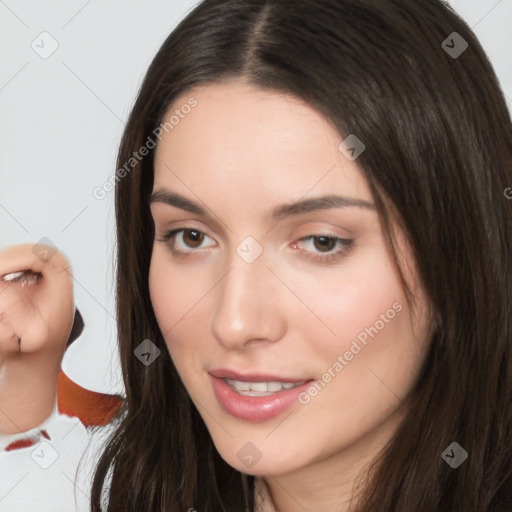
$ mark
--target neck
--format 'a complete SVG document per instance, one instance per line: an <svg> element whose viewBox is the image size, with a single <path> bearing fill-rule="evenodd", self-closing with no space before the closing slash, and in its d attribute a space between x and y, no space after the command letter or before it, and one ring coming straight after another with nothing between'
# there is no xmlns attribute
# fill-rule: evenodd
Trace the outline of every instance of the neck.
<svg viewBox="0 0 512 512"><path fill-rule="evenodd" d="M51 415L56 404L57 396L57 377L60 366L55 365L55 356L42 353L24 353L23 357L13 356L8 363L4 360L0 365L0 434L7 435L21 433L36 427Z"/></svg>

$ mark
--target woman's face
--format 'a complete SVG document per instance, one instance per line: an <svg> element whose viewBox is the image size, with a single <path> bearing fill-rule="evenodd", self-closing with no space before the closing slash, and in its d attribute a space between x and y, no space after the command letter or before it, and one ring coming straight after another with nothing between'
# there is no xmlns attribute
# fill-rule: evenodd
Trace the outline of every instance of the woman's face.
<svg viewBox="0 0 512 512"><path fill-rule="evenodd" d="M409 280L418 301L418 315L412 319L401 283L386 247L370 190L351 153L339 149L342 138L315 110L291 96L261 90L235 80L198 89L177 99L165 119L177 109L183 114L158 144L155 157L155 177L151 209L156 228L149 282L153 307L171 356L185 386L204 421L221 456L234 468L249 474L285 474L319 464L335 464L340 457L369 454L382 444L402 416L401 404L414 382L426 352L426 307L403 236L398 233ZM194 108L181 108L193 102Z"/></svg>

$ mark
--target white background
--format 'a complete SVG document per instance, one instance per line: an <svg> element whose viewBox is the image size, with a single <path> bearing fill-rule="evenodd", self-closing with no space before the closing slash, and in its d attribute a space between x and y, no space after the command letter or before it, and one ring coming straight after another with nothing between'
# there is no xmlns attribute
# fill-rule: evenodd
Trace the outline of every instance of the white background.
<svg viewBox="0 0 512 512"><path fill-rule="evenodd" d="M114 230L113 192L101 201L93 197L92 190L106 181L115 170L115 158L123 127L146 69L163 41L176 25L197 2L188 0L157 1L125 0L64 0L56 1L0 0L0 113L0 249L9 245L28 242L34 243L46 236L70 258L74 270L76 303L85 318L86 328L82 336L66 353L63 366L69 376L85 387L103 392L122 392L116 349L113 290ZM495 67L512 111L512 0L454 0L450 2L474 29ZM58 49L47 59L41 58L30 46L44 30L58 42Z"/></svg>

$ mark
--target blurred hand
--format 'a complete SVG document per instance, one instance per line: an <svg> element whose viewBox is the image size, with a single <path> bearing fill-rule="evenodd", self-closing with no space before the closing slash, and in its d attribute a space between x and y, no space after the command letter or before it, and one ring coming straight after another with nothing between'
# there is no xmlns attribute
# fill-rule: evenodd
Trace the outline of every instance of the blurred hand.
<svg viewBox="0 0 512 512"><path fill-rule="evenodd" d="M67 258L60 252L53 254L46 262L34 255L32 243L8 248L0 252L0 434L14 434L24 432L41 424L52 412L56 402L57 390L57 379L75 315L71 269ZM48 248L50 255L54 252L54 248ZM38 245L38 255L43 247Z"/></svg>
<svg viewBox="0 0 512 512"><path fill-rule="evenodd" d="M7 248L0 252L0 364L15 354L45 350L49 353L63 353L73 323L74 313L73 288L70 264L65 256L60 252L55 253L47 262L43 261L34 254L32 243Z"/></svg>

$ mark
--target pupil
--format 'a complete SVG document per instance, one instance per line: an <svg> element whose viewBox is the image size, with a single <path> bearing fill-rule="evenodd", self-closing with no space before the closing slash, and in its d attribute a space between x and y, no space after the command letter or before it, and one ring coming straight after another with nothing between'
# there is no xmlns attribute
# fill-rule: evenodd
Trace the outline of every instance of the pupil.
<svg viewBox="0 0 512 512"><path fill-rule="evenodd" d="M188 230L188 236L191 241L193 246L200 245L202 237L202 233L196 230ZM199 241L199 244L196 243Z"/></svg>
<svg viewBox="0 0 512 512"><path fill-rule="evenodd" d="M315 247L316 245L318 249L323 249L327 252L331 250L332 250L334 239L329 237L323 236L321 236L316 239L319 244L315 242Z"/></svg>

